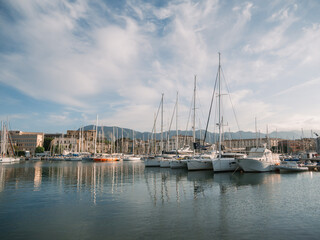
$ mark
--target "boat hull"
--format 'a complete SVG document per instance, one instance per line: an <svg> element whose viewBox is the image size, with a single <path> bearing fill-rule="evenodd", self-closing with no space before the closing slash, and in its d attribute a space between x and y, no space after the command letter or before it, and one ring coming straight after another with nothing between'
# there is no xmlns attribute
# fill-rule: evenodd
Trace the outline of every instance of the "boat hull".
<svg viewBox="0 0 320 240"><path fill-rule="evenodd" d="M187 160L187 166L188 170L192 171L201 170L213 170L212 160L202 160L190 159L192 160Z"/></svg>
<svg viewBox="0 0 320 240"><path fill-rule="evenodd" d="M171 160L170 166L172 169L183 168L187 168L187 161L185 160Z"/></svg>
<svg viewBox="0 0 320 240"><path fill-rule="evenodd" d="M232 172L238 169L239 167L238 163L237 162L234 158L224 158L222 159L214 159L212 160L213 170L215 172Z"/></svg>
<svg viewBox="0 0 320 240"><path fill-rule="evenodd" d="M238 163L244 172L267 172L275 170L274 168L274 164L270 162L257 160L255 159L250 159L246 158L248 159L238 159Z"/></svg>
<svg viewBox="0 0 320 240"><path fill-rule="evenodd" d="M168 160L161 160L160 163L160 167L163 168L170 168L170 161Z"/></svg>
<svg viewBox="0 0 320 240"><path fill-rule="evenodd" d="M94 162L106 162L119 161L119 158L94 158Z"/></svg>
<svg viewBox="0 0 320 240"><path fill-rule="evenodd" d="M160 167L160 163L161 159L156 159L158 158L153 159L147 158L149 159L145 159L144 164L145 162L145 167Z"/></svg>
<svg viewBox="0 0 320 240"><path fill-rule="evenodd" d="M139 161L142 159L138 157L126 157L122 160L125 161Z"/></svg>

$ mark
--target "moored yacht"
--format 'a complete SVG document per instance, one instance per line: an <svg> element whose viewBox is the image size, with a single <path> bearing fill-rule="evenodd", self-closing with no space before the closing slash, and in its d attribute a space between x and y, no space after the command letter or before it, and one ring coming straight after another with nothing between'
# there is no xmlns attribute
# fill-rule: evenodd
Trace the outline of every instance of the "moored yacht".
<svg viewBox="0 0 320 240"><path fill-rule="evenodd" d="M191 158L191 156L182 156L184 157L179 157L172 159L170 163L170 167L173 169L182 168L187 168L187 160Z"/></svg>
<svg viewBox="0 0 320 240"><path fill-rule="evenodd" d="M119 161L120 159L119 157L115 156L114 156L111 154L103 154L96 156L93 160L96 162L102 162L115 161Z"/></svg>
<svg viewBox="0 0 320 240"><path fill-rule="evenodd" d="M239 167L237 160L237 159L241 159L246 157L246 154L236 153L222 153L220 159L219 157L212 160L213 167L213 171L216 172L222 172L235 171L240 168Z"/></svg>
<svg viewBox="0 0 320 240"><path fill-rule="evenodd" d="M145 167L160 167L160 162L162 159L162 157L160 156L150 156L146 158L144 162L145 163Z"/></svg>
<svg viewBox="0 0 320 240"><path fill-rule="evenodd" d="M171 160L173 160L175 156L169 155L163 155L161 160L160 163L160 167L165 168L170 168Z"/></svg>
<svg viewBox="0 0 320 240"><path fill-rule="evenodd" d="M190 159L187 160L187 166L188 170L213 170L212 159L214 159L216 156L216 152L212 152L211 154L203 154L195 156Z"/></svg>
<svg viewBox="0 0 320 240"><path fill-rule="evenodd" d="M275 166L280 164L280 162L279 155L277 154L272 153L272 151L264 147L262 148L252 148L248 154L248 158L237 159L238 165L242 168L244 172L266 172L275 170Z"/></svg>

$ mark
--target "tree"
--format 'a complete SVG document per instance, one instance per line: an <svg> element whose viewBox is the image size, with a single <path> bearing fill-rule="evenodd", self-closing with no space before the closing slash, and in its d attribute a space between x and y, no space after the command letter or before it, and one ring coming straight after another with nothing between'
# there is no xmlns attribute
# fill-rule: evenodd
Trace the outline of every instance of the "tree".
<svg viewBox="0 0 320 240"><path fill-rule="evenodd" d="M46 151L50 151L50 146L53 139L54 138L49 137L45 137L44 140L43 146L45 150Z"/></svg>
<svg viewBox="0 0 320 240"><path fill-rule="evenodd" d="M45 149L44 147L39 146L35 149L35 153L44 153Z"/></svg>

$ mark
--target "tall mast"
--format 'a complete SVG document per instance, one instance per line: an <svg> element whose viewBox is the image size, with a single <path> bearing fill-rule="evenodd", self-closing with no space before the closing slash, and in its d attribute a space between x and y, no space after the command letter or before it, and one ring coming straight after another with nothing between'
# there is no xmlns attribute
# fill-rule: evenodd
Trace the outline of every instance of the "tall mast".
<svg viewBox="0 0 320 240"><path fill-rule="evenodd" d="M134 130L132 130L133 138L133 148L132 153L134 156L134 146L135 148L134 144L135 146L134 142L135 138L134 137Z"/></svg>
<svg viewBox="0 0 320 240"><path fill-rule="evenodd" d="M102 127L102 136L101 149L102 147L101 153L104 153L104 148L105 150L104 145L104 141L105 137L104 132L104 127Z"/></svg>
<svg viewBox="0 0 320 240"><path fill-rule="evenodd" d="M164 153L163 152L163 98L164 94L162 92L161 107L161 143L160 154Z"/></svg>
<svg viewBox="0 0 320 240"><path fill-rule="evenodd" d="M255 126L256 140L256 148L258 148L258 138L257 125L257 120L255 116Z"/></svg>
<svg viewBox="0 0 320 240"><path fill-rule="evenodd" d="M122 129L122 143L121 152L124 153L123 144L123 127Z"/></svg>
<svg viewBox="0 0 320 240"><path fill-rule="evenodd" d="M95 139L94 150L94 154L96 154L97 148L96 144L97 146L97 139L98 125L98 114L96 117L96 128Z"/></svg>
<svg viewBox="0 0 320 240"><path fill-rule="evenodd" d="M179 144L178 140L179 142L178 137L178 93L177 91L176 106L176 153L178 153Z"/></svg>
<svg viewBox="0 0 320 240"><path fill-rule="evenodd" d="M221 159L221 130L222 123L221 122L221 85L220 72L221 68L220 61L220 55L221 55L219 51L218 55L219 53L219 63L218 72L219 88L219 94L218 98L219 104L218 110L219 118L219 159Z"/></svg>
<svg viewBox="0 0 320 240"><path fill-rule="evenodd" d="M267 148L269 149L271 147L269 143L269 136L268 129L268 125L266 125L266 138Z"/></svg>
<svg viewBox="0 0 320 240"><path fill-rule="evenodd" d="M193 101L194 99L193 106L194 104L193 109L193 142L195 142L195 123L196 107L196 76L195 74L194 81L194 97ZM194 148L194 152L195 154L195 150Z"/></svg>
<svg viewBox="0 0 320 240"><path fill-rule="evenodd" d="M157 152L157 145L156 142L157 144L156 139L156 117L157 119L156 114L155 112L154 119L154 127L155 125L154 130L154 153L156 156Z"/></svg>

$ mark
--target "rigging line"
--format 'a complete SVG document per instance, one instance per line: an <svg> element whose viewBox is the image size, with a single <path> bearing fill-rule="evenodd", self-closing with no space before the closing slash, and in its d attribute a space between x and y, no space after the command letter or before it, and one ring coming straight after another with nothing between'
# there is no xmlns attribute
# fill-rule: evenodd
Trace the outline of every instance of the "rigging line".
<svg viewBox="0 0 320 240"><path fill-rule="evenodd" d="M216 78L213 91L212 97L209 110L208 119L207 121L205 133L203 141L203 146L205 143L205 142L207 134L209 124L211 115L212 107L214 99L215 93L217 83L218 75L218 71L216 77Z"/></svg>
<svg viewBox="0 0 320 240"><path fill-rule="evenodd" d="M236 113L234 107L231 97L230 91L228 85L227 81L225 77L223 69L221 68L222 73L224 81L225 81L227 90L229 94L228 93L230 101L232 108L235 118L239 133L240 137L241 140L242 138L242 134L241 136L240 128Z"/></svg>

